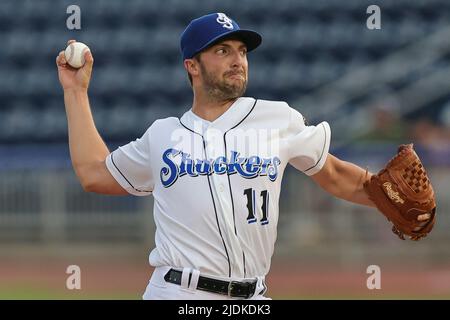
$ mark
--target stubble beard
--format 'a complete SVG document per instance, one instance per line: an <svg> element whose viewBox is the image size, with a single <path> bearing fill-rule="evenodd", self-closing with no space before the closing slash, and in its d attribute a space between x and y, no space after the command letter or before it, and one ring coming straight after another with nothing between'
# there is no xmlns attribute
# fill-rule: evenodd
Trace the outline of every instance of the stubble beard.
<svg viewBox="0 0 450 320"><path fill-rule="evenodd" d="M202 74L203 82L203 86L205 90L212 99L218 101L223 101L232 100L236 99L240 97L245 93L247 85L247 80L244 75L243 81L236 81L232 83L228 83L225 79L220 79L216 76L206 70L202 64L200 64L200 69Z"/></svg>

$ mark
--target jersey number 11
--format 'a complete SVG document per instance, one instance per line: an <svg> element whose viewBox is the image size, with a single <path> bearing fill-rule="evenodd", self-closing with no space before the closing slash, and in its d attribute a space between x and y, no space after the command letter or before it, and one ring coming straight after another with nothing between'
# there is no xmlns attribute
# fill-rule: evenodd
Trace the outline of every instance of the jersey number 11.
<svg viewBox="0 0 450 320"><path fill-rule="evenodd" d="M257 218L255 217L256 199L255 192L256 191L251 188L249 188L244 190L244 194L247 198L247 202L248 214L247 220L249 224L253 223L257 221ZM268 218L268 214L269 194L267 190L263 190L260 194L262 201L261 209L262 211L262 218L260 221L261 225L265 225L269 223Z"/></svg>

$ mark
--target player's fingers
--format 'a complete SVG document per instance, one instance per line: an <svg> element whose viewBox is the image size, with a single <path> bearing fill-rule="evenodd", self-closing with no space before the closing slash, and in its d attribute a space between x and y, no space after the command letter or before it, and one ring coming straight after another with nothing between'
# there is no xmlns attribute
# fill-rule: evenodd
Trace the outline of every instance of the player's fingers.
<svg viewBox="0 0 450 320"><path fill-rule="evenodd" d="M84 54L85 61L85 65L87 69L92 70L93 63L94 61L93 56L90 50L87 50Z"/></svg>
<svg viewBox="0 0 450 320"><path fill-rule="evenodd" d="M76 40L72 39L67 41L67 45L71 45L69 44L76 42Z"/></svg>
<svg viewBox="0 0 450 320"><path fill-rule="evenodd" d="M61 51L58 55L56 59L56 62L58 66L63 66L67 64L67 62L65 56L64 51Z"/></svg>
<svg viewBox="0 0 450 320"><path fill-rule="evenodd" d="M419 221L425 221L429 219L430 219L431 215L432 214L427 213L425 214L419 215L417 219Z"/></svg>
<svg viewBox="0 0 450 320"><path fill-rule="evenodd" d="M92 64L94 60L92 54L90 50L86 50L86 52L84 54L85 60L87 63L91 63Z"/></svg>

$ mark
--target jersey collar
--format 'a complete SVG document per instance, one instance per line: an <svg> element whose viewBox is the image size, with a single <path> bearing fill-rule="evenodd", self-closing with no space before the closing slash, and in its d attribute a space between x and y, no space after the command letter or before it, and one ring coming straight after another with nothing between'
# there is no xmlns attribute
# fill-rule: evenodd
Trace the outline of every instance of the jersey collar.
<svg viewBox="0 0 450 320"><path fill-rule="evenodd" d="M214 128L226 132L240 124L251 112L256 104L256 100L254 98L246 97L240 97L233 103L227 111L214 121L208 121L198 116L192 112L192 108L185 113L180 119L181 124L188 129L203 136L204 132L209 128Z"/></svg>

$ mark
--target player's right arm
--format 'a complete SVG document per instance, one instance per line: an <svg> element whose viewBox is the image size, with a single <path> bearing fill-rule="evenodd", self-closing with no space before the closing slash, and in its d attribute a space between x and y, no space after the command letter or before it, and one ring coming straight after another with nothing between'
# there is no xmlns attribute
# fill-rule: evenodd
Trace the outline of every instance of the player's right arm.
<svg viewBox="0 0 450 320"><path fill-rule="evenodd" d="M105 194L124 195L128 194L113 177L106 166L105 159L110 153L106 145L97 130L94 122L89 103L87 92L92 71L93 63L93 58L91 52L85 52L86 63L81 69L75 69L69 66L66 61L64 55L64 51L61 51L56 59L59 79L64 91L64 100L68 124L69 144L71 160L76 174L82 186L85 191ZM70 40L68 44L74 41Z"/></svg>

